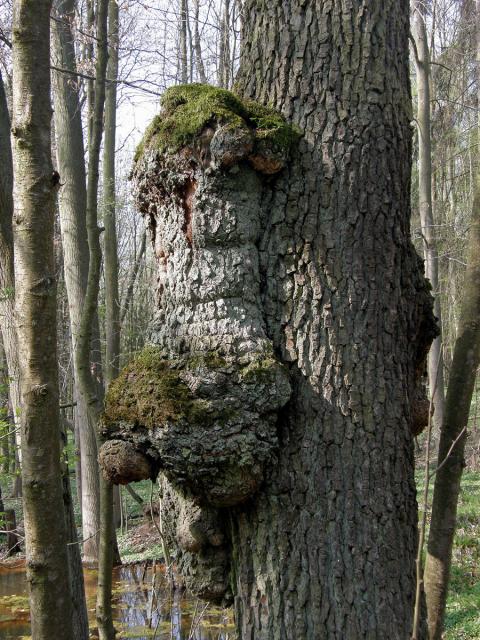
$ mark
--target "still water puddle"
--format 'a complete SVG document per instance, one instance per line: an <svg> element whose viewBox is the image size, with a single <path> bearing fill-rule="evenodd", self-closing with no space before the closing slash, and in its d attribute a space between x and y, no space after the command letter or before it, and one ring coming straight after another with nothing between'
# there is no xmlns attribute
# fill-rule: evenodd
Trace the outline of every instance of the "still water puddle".
<svg viewBox="0 0 480 640"><path fill-rule="evenodd" d="M129 565L114 569L113 600L114 620L118 640L234 640L235 636L230 612L199 601L185 593L171 589L163 573L163 567L154 567L142 565ZM0 640L28 640L30 636L29 612L24 567L23 562L13 567L0 567ZM97 637L95 630L95 606L96 572L92 570L85 570L84 575L92 638Z"/></svg>

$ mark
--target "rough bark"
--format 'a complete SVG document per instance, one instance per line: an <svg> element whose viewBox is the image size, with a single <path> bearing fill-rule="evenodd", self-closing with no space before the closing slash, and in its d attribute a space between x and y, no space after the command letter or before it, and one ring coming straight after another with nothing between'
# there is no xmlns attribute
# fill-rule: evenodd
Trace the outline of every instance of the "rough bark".
<svg viewBox="0 0 480 640"><path fill-rule="evenodd" d="M53 71L52 76L58 169L60 173L62 185L59 201L60 221L64 259L64 267L72 340L74 377L77 389L75 413L80 449L80 472L79 495L81 500L83 547L85 563L96 563L98 553L97 536L99 529L99 481L96 438L93 424L89 416L87 398L78 392L79 378L77 353L81 319L87 285L89 252L86 223L86 176L84 158L84 147L79 96L71 75ZM71 25L75 12L75 0L56 0L53 6L60 21L52 21L52 44L55 66L74 73L76 69L74 43Z"/></svg>
<svg viewBox="0 0 480 640"><path fill-rule="evenodd" d="M0 329L2 334L9 376L9 393L15 427L19 427L20 398L19 359L15 326L14 309L15 302L14 285L14 254L12 225L13 207L13 176L12 155L10 137L10 118L8 110L7 100L2 77L0 71L0 165L2 169L0 173ZM15 431L15 440L18 447L20 447L20 430Z"/></svg>
<svg viewBox="0 0 480 640"><path fill-rule="evenodd" d="M246 3L243 64L237 86L243 94L273 104L305 131L304 141L282 189L276 188L272 204L274 213L265 245L267 283L274 274L285 272L266 293L267 323L284 359L293 361L294 397L281 429L280 461L253 508L234 521L233 544L238 579L236 608L241 637L370 638L407 638L411 632L415 579L416 515L411 438L415 391L428 346L435 333L429 297L418 258L409 240L410 117L407 43L408 39L408 2L357 2L347 9L327 3L314 7L291 1L287 7L276 2L256 12L253 3Z"/></svg>
<svg viewBox="0 0 480 640"><path fill-rule="evenodd" d="M72 639L72 615L61 479L56 338L56 289L53 239L55 198L58 185L53 172L51 155L50 54L50 22L51 0L20 0L14 4L13 57L14 86L13 91L14 191L14 220L16 311L21 379L22 472L27 578L29 587L32 636L34 640L60 639Z"/></svg>
<svg viewBox="0 0 480 640"><path fill-rule="evenodd" d="M159 470L168 477L174 522L168 527L180 550L180 565L195 591L212 600L234 596L238 636L256 640L407 639L412 629L417 531L412 435L426 424L421 379L428 349L436 331L429 288L410 238L410 189L411 113L408 64L408 3L397 1L339 4L248 0L244 5L243 61L236 88L244 97L271 104L304 133L297 146L278 119L272 122L273 113L247 101L237 104L232 94L181 86L164 97L163 108L139 150L134 172L139 208L146 216L158 265L159 312L150 349L123 371L106 402L105 429L112 439L132 445L140 469L143 455L154 477ZM190 123L189 98L194 102L197 119ZM203 99L210 117L198 119Z"/></svg>
<svg viewBox="0 0 480 640"><path fill-rule="evenodd" d="M414 54L417 82L417 98L418 104L417 119L419 158L418 162L419 182L419 206L425 263L425 273L431 284L434 297L434 313L441 328L441 311L439 273L439 264L433 206L432 191L432 157L430 83L431 83L430 56L425 20L426 10L424 2L413 1L412 32L414 43ZM428 355L428 379L430 392L433 397L434 413L433 417L434 431L434 438L438 441L443 419L445 399L444 382L444 370L442 348L442 337L440 334L433 342Z"/></svg>
<svg viewBox="0 0 480 640"><path fill-rule="evenodd" d="M424 579L427 602L429 636L431 640L440 640L442 636L450 574L451 560L461 479L465 464L464 455L470 407L480 359L480 175L477 167L472 214L469 229L466 273L464 278L460 317L449 378L438 455L438 468L435 477L432 510ZM476 12L477 62L480 63L480 1L476 0Z"/></svg>

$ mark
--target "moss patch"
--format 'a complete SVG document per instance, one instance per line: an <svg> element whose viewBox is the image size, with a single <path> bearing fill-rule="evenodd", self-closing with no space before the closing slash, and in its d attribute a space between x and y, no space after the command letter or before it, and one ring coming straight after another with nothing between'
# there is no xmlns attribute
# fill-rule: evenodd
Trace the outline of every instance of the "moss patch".
<svg viewBox="0 0 480 640"><path fill-rule="evenodd" d="M181 379L178 371L170 367L170 363L159 350L153 347L147 347L125 367L117 379L111 383L106 399L105 420L106 425L121 421L126 421L135 424L141 424L149 428L163 424L172 419L178 419L186 415L195 401L189 389Z"/></svg>
<svg viewBox="0 0 480 640"><path fill-rule="evenodd" d="M221 410L213 410L209 402L201 398L195 397L180 376L181 371L205 367L211 369L217 369L229 365L216 351L194 356L184 361L171 361L165 358L161 350L153 346L148 346L125 367L116 380L111 383L106 398L104 420L106 427L122 421L151 428L184 419L191 424L207 425L216 422L222 424L235 415L231 408L226 407Z"/></svg>
<svg viewBox="0 0 480 640"><path fill-rule="evenodd" d="M273 383L278 367L282 366L278 361L268 356L261 359L254 360L242 369L241 374L243 381L250 383Z"/></svg>
<svg viewBox="0 0 480 640"><path fill-rule="evenodd" d="M299 130L286 122L282 115L273 109L252 101L242 100L229 91L203 84L188 84L170 88L163 94L161 102L162 113L154 118L146 131L143 139L137 148L135 156L135 163L139 160L147 148L154 148L164 153L169 152L173 153L192 143L208 125L217 124L234 128L249 128L254 132L257 139L266 141L285 153L298 138L300 134Z"/></svg>

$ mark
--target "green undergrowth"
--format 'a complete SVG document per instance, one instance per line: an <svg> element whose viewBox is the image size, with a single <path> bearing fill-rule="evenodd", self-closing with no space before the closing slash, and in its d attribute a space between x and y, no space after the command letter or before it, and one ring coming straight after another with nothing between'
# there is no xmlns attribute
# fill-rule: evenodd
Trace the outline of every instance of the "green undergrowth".
<svg viewBox="0 0 480 640"><path fill-rule="evenodd" d="M444 640L480 640L480 472L464 472L462 479L461 490L459 499L457 525L454 543L450 586L448 596ZM417 475L418 500L420 506L423 499L424 474L420 471ZM433 486L432 481L429 491L429 504L431 505Z"/></svg>
<svg viewBox="0 0 480 640"><path fill-rule="evenodd" d="M267 140L275 147L286 152L299 136L297 128L291 125L274 109L249 100L244 100L229 91L208 85L194 84L176 86L166 90L161 99L162 112L155 117L147 129L141 142L138 146L135 155L135 163L139 160L147 148L154 148L162 152L175 152L193 142L207 126L214 124L235 128L249 128L258 140Z"/></svg>
<svg viewBox="0 0 480 640"><path fill-rule="evenodd" d="M117 541L121 559L123 563L127 564L138 563L142 563L155 560L163 560L163 555L162 546L160 542L157 544L149 544L146 548L139 550L132 541L131 534L128 530L123 533L117 532Z"/></svg>

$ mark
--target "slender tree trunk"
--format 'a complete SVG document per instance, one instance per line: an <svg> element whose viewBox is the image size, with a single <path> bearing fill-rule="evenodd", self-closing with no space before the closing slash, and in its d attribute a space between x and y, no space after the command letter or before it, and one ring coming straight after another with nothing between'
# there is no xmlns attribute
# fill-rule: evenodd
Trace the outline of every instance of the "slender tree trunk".
<svg viewBox="0 0 480 640"><path fill-rule="evenodd" d="M72 599L72 640L88 640L89 636L89 629L87 607L85 593L83 570L81 552L81 548L79 543L70 483L68 459L65 454L62 459L62 476L63 498L66 522L66 526L68 545L67 550L68 554L69 566L70 587ZM67 433L63 428L61 442L62 446L66 446L67 442Z"/></svg>
<svg viewBox="0 0 480 640"><path fill-rule="evenodd" d="M120 312L118 278L118 264L116 223L115 160L117 92L115 82L108 82L106 89L105 114L105 133L103 167L104 197L104 265L105 276L106 334L106 362L105 366L106 386L118 375L120 344ZM118 74L118 5L115 0L111 0L109 6L109 57L107 71L108 79L115 80Z"/></svg>
<svg viewBox="0 0 480 640"><path fill-rule="evenodd" d="M199 28L199 8L200 0L194 0L194 42L195 62L198 75L200 82L205 84L207 81L203 59L202 55L201 42Z"/></svg>
<svg viewBox="0 0 480 640"><path fill-rule="evenodd" d="M2 492L1 483L0 486L0 527L2 530L6 530L5 527L5 509L2 496Z"/></svg>
<svg viewBox="0 0 480 640"><path fill-rule="evenodd" d="M0 165L2 169L0 173L0 329L2 333L9 375L9 393L13 416L13 420L16 428L15 437L16 444L20 448L20 434L19 423L20 401L19 358L14 313L15 298L14 275L14 254L12 225L13 207L12 191L13 187L13 173L10 134L10 118L8 110L7 100L2 77L0 71Z"/></svg>
<svg viewBox="0 0 480 640"><path fill-rule="evenodd" d="M51 156L50 53L50 22L51 0L37 0L34 4L27 0L18 0L14 4L13 53L14 88L13 95L14 191L16 312L21 374L22 471L27 567L33 640L72 640L72 616L64 512L61 483L57 353L56 348L56 295L53 235L55 199L58 183L53 172Z"/></svg>
<svg viewBox="0 0 480 640"><path fill-rule="evenodd" d="M429 634L430 640L440 640L442 636L450 573L452 550L455 531L458 500L464 464L464 455L469 414L480 358L480 174L477 167L472 214L469 230L467 260L467 267L463 284L459 325L455 344L446 397L444 418L440 438L437 472L435 478L433 501L424 580L427 600ZM476 2L477 70L480 63L480 0ZM480 73L476 79L480 83Z"/></svg>
<svg viewBox="0 0 480 640"><path fill-rule="evenodd" d="M133 298L134 288L141 262L145 253L146 245L146 231L143 231L140 248L131 272L121 312L121 325L123 325Z"/></svg>
<svg viewBox="0 0 480 640"><path fill-rule="evenodd" d="M441 311L439 273L439 265L432 196L432 163L430 86L431 82L430 57L425 19L425 2L415 0L412 7L412 33L415 45L414 47L417 82L418 109L417 116L419 151L419 205L425 262L425 273L431 284L434 297L434 313L438 320L439 327L441 327ZM444 381L444 370L442 348L442 338L441 334L433 341L428 358L428 376L430 392L433 396L434 414L433 418L435 439L438 440L443 420L445 400Z"/></svg>
<svg viewBox="0 0 480 640"><path fill-rule="evenodd" d="M219 86L225 88L229 88L230 82L230 26L229 22L230 18L230 0L223 0L223 8L220 26L220 37L218 82Z"/></svg>
<svg viewBox="0 0 480 640"><path fill-rule="evenodd" d="M12 429L12 422L9 416L8 381L8 371L2 337L0 332L0 424L1 446L1 465L3 474L8 474L10 467L10 439L8 434ZM1 500L1 489L0 492L0 522L1 520L1 514L4 509Z"/></svg>
<svg viewBox="0 0 480 640"><path fill-rule="evenodd" d="M63 186L60 191L60 223L64 256L64 269L69 308L73 353L77 354L80 323L87 285L89 255L86 225L86 179L84 159L84 147L79 96L71 75L57 72L52 72L55 126L57 135L57 150L58 166ZM84 560L88 563L96 563L98 557L99 505L99 481L96 438L93 424L89 417L86 397L78 392L79 378L77 357L74 357L74 376L77 389L75 413L80 449L80 481L78 486L81 505ZM56 0L53 7L61 21L53 21L52 37L55 66L76 72L74 42L71 25L75 12L75 0Z"/></svg>
<svg viewBox="0 0 480 640"><path fill-rule="evenodd" d="M72 84L72 78L57 72L52 72L57 158L57 162L63 183L59 205L63 255L63 269L69 305L70 332L73 352L76 348L76 338L85 290L88 248L85 237L85 180L83 139L80 108L76 89ZM62 469L63 493L68 541L68 552L72 600L72 614L73 638L77 640L87 640L89 632L81 553L72 501L68 462L64 459ZM75 72L75 57L73 37L70 23L74 18L75 0L55 0L53 8L60 21L52 20L52 50L55 66ZM88 434L84 432L90 428L86 407L80 396L76 399L75 416L81 441L88 461ZM87 492L82 496L81 489L92 476L87 476L82 484L81 473L77 475L78 500L95 496L95 487L88 486ZM82 504L82 513L87 513L86 524L96 519L90 515L98 505L98 488L96 501L89 500ZM82 526L83 535L87 538L95 532L90 529L86 532ZM67 440L66 431L62 429L62 446Z"/></svg>
<svg viewBox="0 0 480 640"><path fill-rule="evenodd" d="M105 102L105 132L103 174L104 178L104 250L105 272L106 336L106 389L118 373L120 346L120 313L118 283L118 262L115 207L116 209L115 178L116 104L116 85L114 81L107 84ZM100 479L101 491L101 522L99 564L97 593L96 614L100 640L111 640L115 638L115 632L113 624L111 601L113 556L115 531L113 507L113 486L102 475ZM109 19L108 24L109 56L107 68L107 75L110 80L116 80L118 73L119 9L117 0L110 0L108 10Z"/></svg>
<svg viewBox="0 0 480 640"><path fill-rule="evenodd" d="M180 0L180 14L179 37L179 56L180 78L182 84L186 84L188 81L188 66L187 43L187 0Z"/></svg>
<svg viewBox="0 0 480 640"><path fill-rule="evenodd" d="M95 382L90 374L90 344L92 337L92 328L97 310L99 284L101 261L101 253L97 220L99 168L99 158L103 129L103 119L105 96L105 83L108 54L107 45L107 34L108 0L98 0L97 21L97 28L96 35L98 44L94 98L94 107L88 153L87 212L87 231L89 250L89 265L87 287L83 312L81 319L77 353L77 367L79 372L80 392L86 399L90 411L97 417L100 406Z"/></svg>
<svg viewBox="0 0 480 640"><path fill-rule="evenodd" d="M98 417L102 404L96 379L92 375L90 367L90 346L92 342L92 331L97 311L101 258L101 252L97 219L99 167L99 158L103 128L103 119L105 95L105 80L108 54L107 43L108 0L98 0L96 18L97 55L94 89L94 103L93 112L90 119L89 136L87 193L86 207L87 215L86 221L89 252L89 264L87 286L78 335L77 348L75 353L76 367L78 374L78 390L88 408L89 420L92 426L92 433L95 433ZM99 528L93 538L95 546L91 555L92 559L98 561ZM95 460L91 459L90 471L98 478L98 467L95 455ZM95 446L92 440L92 452Z"/></svg>

